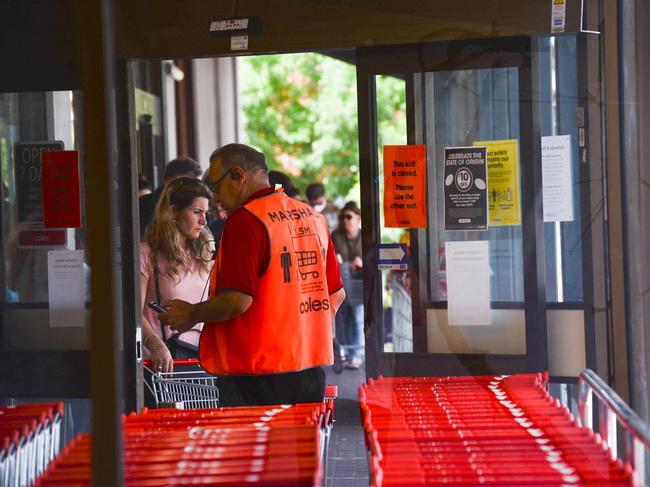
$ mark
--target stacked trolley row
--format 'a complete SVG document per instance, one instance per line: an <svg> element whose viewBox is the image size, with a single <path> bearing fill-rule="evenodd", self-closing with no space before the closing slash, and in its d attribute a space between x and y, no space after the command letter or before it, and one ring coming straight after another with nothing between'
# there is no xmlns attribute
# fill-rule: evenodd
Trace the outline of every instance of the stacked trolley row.
<svg viewBox="0 0 650 487"><path fill-rule="evenodd" d="M152 394L155 401L156 407L172 407L180 409L215 408L219 406L219 392L216 383L216 377L201 369L197 359L176 359L174 363L174 372L157 372L151 369L151 361L145 360L144 365L149 374L149 380L145 381L146 386ZM320 453L323 461L325 472L327 465L327 455L331 431L334 421L333 417L334 401L338 394L337 385L326 385L325 394L326 414L323 420L323 433L320 437Z"/></svg>
<svg viewBox="0 0 650 487"><path fill-rule="evenodd" d="M359 388L361 415L368 447L372 483L375 487L457 485L635 485L633 472L630 467L612 459L599 435L580 425L570 413L547 393L542 374L509 376L428 378L381 378Z"/></svg>
<svg viewBox="0 0 650 487"><path fill-rule="evenodd" d="M15 487L32 485L36 479L45 469L51 460L59 453L60 445L60 427L64 409L62 403L38 403L7 407L0 407L0 486Z"/></svg>
<svg viewBox="0 0 650 487"><path fill-rule="evenodd" d="M123 449L126 486L151 487L173 485L200 485L232 486L246 484L273 485L322 485L322 438L331 425L331 407L325 402L308 404L189 410L164 409L154 410L145 409L139 414L132 414L124 419L124 445ZM87 434L76 438L50 466L36 484L41 487L58 486L91 486L90 447L91 439Z"/></svg>

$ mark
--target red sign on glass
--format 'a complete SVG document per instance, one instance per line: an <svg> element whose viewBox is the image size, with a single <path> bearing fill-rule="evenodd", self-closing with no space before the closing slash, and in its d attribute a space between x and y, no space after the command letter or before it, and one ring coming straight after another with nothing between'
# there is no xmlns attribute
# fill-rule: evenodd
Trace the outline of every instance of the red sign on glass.
<svg viewBox="0 0 650 487"><path fill-rule="evenodd" d="M42 163L43 204L44 216L44 224L46 228L79 228L81 224L80 198L79 163L79 151L51 151L42 153Z"/></svg>
<svg viewBox="0 0 650 487"><path fill-rule="evenodd" d="M423 228L427 226L426 178L426 145L387 145L383 147L384 155L384 221L385 227L402 228Z"/></svg>
<svg viewBox="0 0 650 487"><path fill-rule="evenodd" d="M66 230L47 230L24 230L19 232L19 245L22 247L58 247L66 245Z"/></svg>

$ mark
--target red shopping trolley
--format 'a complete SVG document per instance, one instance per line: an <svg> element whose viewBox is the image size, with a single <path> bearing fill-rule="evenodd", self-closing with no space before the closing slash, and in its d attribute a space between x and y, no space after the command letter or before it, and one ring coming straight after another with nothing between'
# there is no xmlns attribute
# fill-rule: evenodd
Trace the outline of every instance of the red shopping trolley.
<svg viewBox="0 0 650 487"><path fill-rule="evenodd" d="M0 486L19 486L32 485L36 479L46 468L49 463L59 452L60 444L61 421L64 411L63 403L30 403L7 407L0 407Z"/></svg>
<svg viewBox="0 0 650 487"><path fill-rule="evenodd" d="M302 403L294 405L279 405L190 410L146 410L126 416L123 421L124 435L123 458L126 485L130 487L162 487L170 485L196 485L233 486L245 485L283 486L289 485L312 486L323 486L324 464L322 454L322 439L326 432L331 405L327 403ZM91 440L90 435L81 435L72 442L38 481L38 487L61 486L90 486L92 479L90 448Z"/></svg>

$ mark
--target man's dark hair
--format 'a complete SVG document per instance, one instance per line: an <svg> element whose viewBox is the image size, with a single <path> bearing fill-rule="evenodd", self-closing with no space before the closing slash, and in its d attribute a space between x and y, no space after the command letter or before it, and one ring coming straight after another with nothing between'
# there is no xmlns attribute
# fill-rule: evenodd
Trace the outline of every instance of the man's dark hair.
<svg viewBox="0 0 650 487"><path fill-rule="evenodd" d="M138 173L138 189L141 190L146 189L150 190L152 189L152 185L151 184L142 173Z"/></svg>
<svg viewBox="0 0 650 487"><path fill-rule="evenodd" d="M269 182L273 187L276 183L282 185L287 196L291 197L295 197L300 193L299 189L294 186L290 178L285 174L279 171L272 171L274 170L268 172Z"/></svg>
<svg viewBox="0 0 650 487"><path fill-rule="evenodd" d="M325 190L323 185L319 183L311 183L306 189L306 196L310 201L315 200L324 196L325 194Z"/></svg>
<svg viewBox="0 0 650 487"><path fill-rule="evenodd" d="M199 178L203 172L199 163L192 158L186 157L188 158L176 158L169 162L165 168L164 179L168 180L184 176Z"/></svg>
<svg viewBox="0 0 650 487"><path fill-rule="evenodd" d="M216 158L221 159L222 170L225 172L237 164L247 171L252 171L257 169L268 170L264 154L249 146L242 144L232 143L224 146L214 151L210 157L210 164Z"/></svg>
<svg viewBox="0 0 650 487"><path fill-rule="evenodd" d="M343 207L340 211L342 213L346 211L347 211L360 215L361 213L360 209L355 201L348 201Z"/></svg>

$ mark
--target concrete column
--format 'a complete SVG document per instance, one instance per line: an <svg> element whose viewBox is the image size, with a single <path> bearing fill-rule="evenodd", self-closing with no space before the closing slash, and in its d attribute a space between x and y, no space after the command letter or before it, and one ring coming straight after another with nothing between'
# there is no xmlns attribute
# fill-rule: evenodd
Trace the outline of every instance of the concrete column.
<svg viewBox="0 0 650 487"><path fill-rule="evenodd" d="M650 391L648 380L650 373L650 286L650 144L648 138L650 127L650 52L647 48L650 43L650 6L647 0L619 0L620 11L619 20L620 43L621 115L621 159L623 192L625 251L625 275L626 307L628 328L631 399L631 405L646 421L650 420Z"/></svg>
<svg viewBox="0 0 650 487"><path fill-rule="evenodd" d="M197 59L193 61L193 78L195 126L195 143L198 160L204 169L208 168L210 154L217 148L228 143L239 141L239 116L237 76L235 58L218 58L214 59Z"/></svg>

